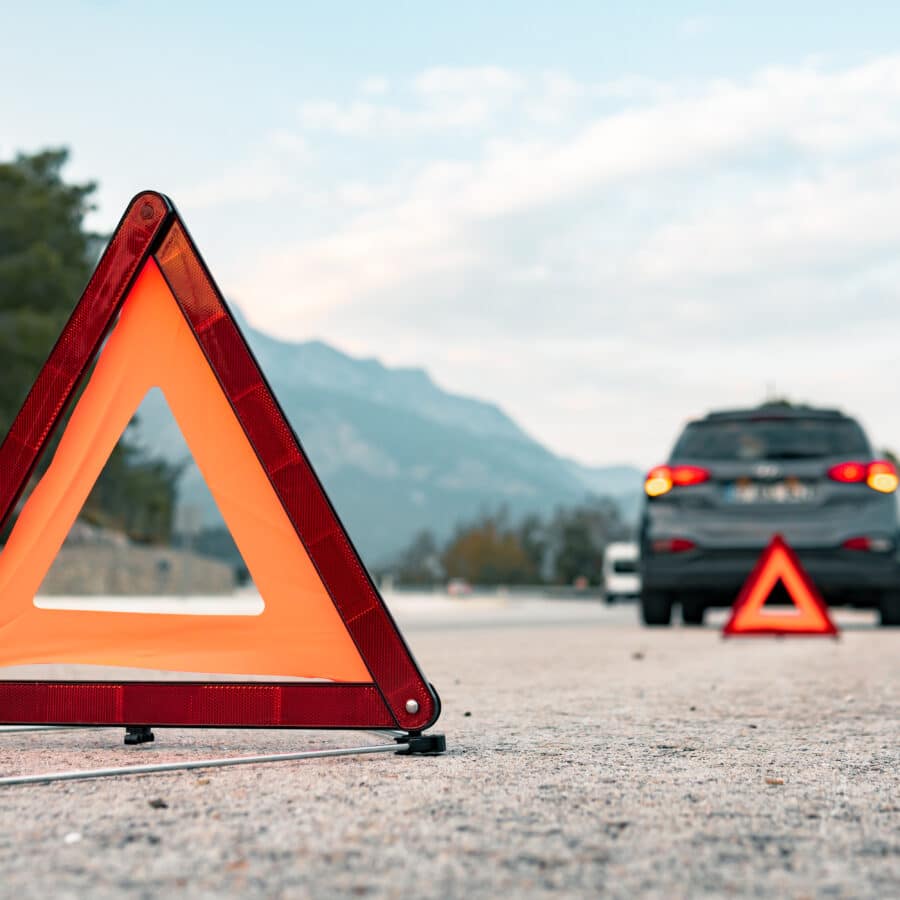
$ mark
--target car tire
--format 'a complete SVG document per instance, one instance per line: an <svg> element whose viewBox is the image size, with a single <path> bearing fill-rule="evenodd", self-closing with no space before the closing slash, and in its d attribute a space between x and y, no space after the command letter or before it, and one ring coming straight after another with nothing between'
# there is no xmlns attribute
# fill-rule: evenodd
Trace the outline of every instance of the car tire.
<svg viewBox="0 0 900 900"><path fill-rule="evenodd" d="M880 598L880 624L883 626L900 627L900 590L885 591Z"/></svg>
<svg viewBox="0 0 900 900"><path fill-rule="evenodd" d="M617 595L613 594L607 594L605 597L605 601L607 605L614 605L618 599Z"/></svg>
<svg viewBox="0 0 900 900"><path fill-rule="evenodd" d="M641 610L643 623L648 626L667 626L671 625L672 607L672 599L667 593L660 591L643 591L641 595Z"/></svg>
<svg viewBox="0 0 900 900"><path fill-rule="evenodd" d="M689 626L701 626L704 624L705 606L702 601L690 600L683 600L681 603L681 614L683 624Z"/></svg>

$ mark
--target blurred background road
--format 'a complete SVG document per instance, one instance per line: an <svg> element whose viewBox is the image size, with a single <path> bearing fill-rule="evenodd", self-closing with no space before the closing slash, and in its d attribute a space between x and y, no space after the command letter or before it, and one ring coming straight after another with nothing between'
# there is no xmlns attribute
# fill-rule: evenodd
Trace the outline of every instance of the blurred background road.
<svg viewBox="0 0 900 900"><path fill-rule="evenodd" d="M535 628L588 625L632 631L640 625L637 602L627 602L607 605L595 599L567 600L557 599L549 600L536 593L532 595L477 594L465 599L450 598L440 594L429 595L400 593L387 595L385 599L404 632L467 629L513 628L518 627ZM876 614L872 611L837 609L830 612L840 628L861 629L876 628ZM719 630L728 618L730 609L709 611L704 631Z"/></svg>
<svg viewBox="0 0 900 900"><path fill-rule="evenodd" d="M417 657L442 694L450 752L443 758L407 759L390 755L2 790L0 797L2 896L156 896L180 889L192 896L440 897L548 894L683 897L700 895L889 897L900 893L899 694L895 636L864 613L837 612L842 639L721 639L715 627L648 630L638 626L635 606L530 599L406 597L389 599ZM368 734L160 730L157 742L140 750L122 748L120 730L2 735L0 764L3 774L371 743Z"/></svg>
<svg viewBox="0 0 900 900"><path fill-rule="evenodd" d="M640 623L637 600L607 604L594 594L579 599L548 597L536 590L511 593L504 591L477 591L462 597L453 597L444 591L424 592L385 592L384 599L403 632L502 627L533 627L591 624L604 627L632 628ZM225 597L161 597L39 597L37 603L41 608L119 611L150 611L186 614L228 612L245 615L258 614L265 607L258 593L248 590ZM878 614L870 610L832 609L830 614L841 628L876 627ZM705 621L712 629L721 628L731 610L710 610Z"/></svg>

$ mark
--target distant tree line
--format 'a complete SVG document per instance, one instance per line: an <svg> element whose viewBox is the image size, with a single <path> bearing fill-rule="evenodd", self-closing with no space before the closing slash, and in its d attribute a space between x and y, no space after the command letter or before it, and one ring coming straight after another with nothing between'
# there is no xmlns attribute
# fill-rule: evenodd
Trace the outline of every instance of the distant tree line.
<svg viewBox="0 0 900 900"><path fill-rule="evenodd" d="M607 543L630 538L632 529L622 518L618 504L607 498L593 498L583 504L570 508L561 508L547 518L534 514L514 522L506 511L487 513L459 526L446 542L439 542L430 530L420 532L389 570L397 585L430 586L456 579L484 586L537 584L571 585L580 580L591 585L600 585L603 554Z"/></svg>
<svg viewBox="0 0 900 900"><path fill-rule="evenodd" d="M90 277L106 238L85 229L84 219L93 208L94 183L67 184L61 175L69 152L59 149L18 156L10 162L0 162L0 369L0 441L4 437ZM156 543L167 542L171 536L180 467L146 456L126 435L119 443L86 503L81 517L96 524L123 532L136 541ZM51 457L48 452L41 461L37 475L45 471Z"/></svg>

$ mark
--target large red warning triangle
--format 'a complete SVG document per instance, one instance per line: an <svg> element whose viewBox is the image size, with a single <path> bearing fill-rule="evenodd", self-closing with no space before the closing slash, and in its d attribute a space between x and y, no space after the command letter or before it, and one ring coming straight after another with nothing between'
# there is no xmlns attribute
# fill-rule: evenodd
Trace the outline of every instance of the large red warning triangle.
<svg viewBox="0 0 900 900"><path fill-rule="evenodd" d="M741 590L732 608L731 616L723 628L723 635L758 634L772 634L837 635L837 629L830 617L825 603L794 552L780 535L775 535L761 556ZM783 583L794 605L788 609L766 609L764 605L779 580Z"/></svg>
<svg viewBox="0 0 900 900"><path fill-rule="evenodd" d="M416 732L432 726L441 711L439 699L418 668L170 200L149 191L134 198L0 450L0 529L7 523L64 413L72 412L49 466L22 507L0 559L0 680L0 724L55 724L393 728ZM264 600L265 608L258 616L146 614L43 609L33 599L108 458L148 390L160 387ZM47 664L103 674L90 680L36 681L26 675Z"/></svg>

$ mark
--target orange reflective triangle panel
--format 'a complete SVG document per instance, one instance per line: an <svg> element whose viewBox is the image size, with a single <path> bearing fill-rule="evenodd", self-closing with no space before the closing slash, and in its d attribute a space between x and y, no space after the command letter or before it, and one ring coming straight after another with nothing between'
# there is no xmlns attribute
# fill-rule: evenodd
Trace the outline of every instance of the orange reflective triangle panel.
<svg viewBox="0 0 900 900"><path fill-rule="evenodd" d="M58 423L72 410L49 465L22 506L0 558L0 680L0 723L365 728L426 729L439 717L439 699L418 668L170 200L148 191L133 200L0 450L0 529L9 521ZM144 613L52 609L36 606L35 596L115 446L148 391L160 388L263 599L259 615ZM34 668L50 666L69 680L33 680Z"/></svg>
<svg viewBox="0 0 900 900"><path fill-rule="evenodd" d="M821 596L792 549L780 535L775 535L761 556L734 603L730 617L723 629L723 635L760 634L837 635L838 631ZM793 603L793 607L786 609L765 608L765 603L780 579Z"/></svg>

